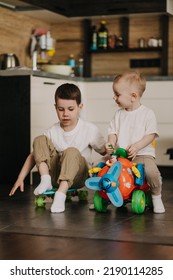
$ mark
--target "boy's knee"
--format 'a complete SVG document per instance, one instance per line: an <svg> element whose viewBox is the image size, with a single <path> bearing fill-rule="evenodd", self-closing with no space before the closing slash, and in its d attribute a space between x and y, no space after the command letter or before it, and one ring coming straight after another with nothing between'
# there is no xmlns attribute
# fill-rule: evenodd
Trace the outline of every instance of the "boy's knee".
<svg viewBox="0 0 173 280"><path fill-rule="evenodd" d="M156 172L152 171L154 172L147 172L146 177L146 179L151 189L152 194L157 195L159 195L161 193L162 187L162 177L159 171L154 171Z"/></svg>
<svg viewBox="0 0 173 280"><path fill-rule="evenodd" d="M35 144L35 143L40 141L44 141L48 138L44 135L40 135L40 136L35 137L33 141L33 144Z"/></svg>
<svg viewBox="0 0 173 280"><path fill-rule="evenodd" d="M71 155L76 156L74 155L80 156L81 155L78 149L74 147L70 147L68 148L65 150L64 150L63 154L64 156L69 155Z"/></svg>
<svg viewBox="0 0 173 280"><path fill-rule="evenodd" d="M33 150L35 157L37 154L37 157L42 157L44 154L44 157L49 158L47 157L51 158L57 155L56 150L56 149L52 142L48 137L44 135L40 135L35 138L33 142Z"/></svg>

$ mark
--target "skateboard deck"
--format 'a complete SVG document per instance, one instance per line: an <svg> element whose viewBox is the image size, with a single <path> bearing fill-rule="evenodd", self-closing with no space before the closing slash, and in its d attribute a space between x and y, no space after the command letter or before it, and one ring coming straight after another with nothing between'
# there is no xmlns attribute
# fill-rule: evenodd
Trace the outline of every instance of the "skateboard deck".
<svg viewBox="0 0 173 280"><path fill-rule="evenodd" d="M36 196L35 201L35 206L38 207L45 207L46 205L46 203L51 203L55 194L58 189L59 188L53 188L53 189L45 191L44 193L38 196ZM74 197L77 196L80 202L81 201L87 201L88 193L88 191L86 190L78 189L74 188L70 188L67 192L66 196L66 200L69 201Z"/></svg>

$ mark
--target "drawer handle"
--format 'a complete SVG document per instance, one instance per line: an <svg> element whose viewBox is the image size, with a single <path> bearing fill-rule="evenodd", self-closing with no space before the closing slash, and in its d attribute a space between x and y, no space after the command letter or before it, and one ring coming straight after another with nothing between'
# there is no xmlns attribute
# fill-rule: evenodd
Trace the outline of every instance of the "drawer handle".
<svg viewBox="0 0 173 280"><path fill-rule="evenodd" d="M48 82L44 82L44 84L49 85L55 85L55 83Z"/></svg>

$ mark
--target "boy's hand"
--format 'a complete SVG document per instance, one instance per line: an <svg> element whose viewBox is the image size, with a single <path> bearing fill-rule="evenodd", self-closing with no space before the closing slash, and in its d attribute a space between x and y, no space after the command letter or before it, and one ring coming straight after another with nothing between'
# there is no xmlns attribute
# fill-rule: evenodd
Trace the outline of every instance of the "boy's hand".
<svg viewBox="0 0 173 280"><path fill-rule="evenodd" d="M24 181L22 179L18 178L10 192L9 195L10 196L14 195L15 191L19 188L20 188L20 191L23 192L24 192Z"/></svg>
<svg viewBox="0 0 173 280"><path fill-rule="evenodd" d="M109 143L106 143L105 147L107 155L108 154L112 154L113 151L114 153L114 148L112 144L108 142Z"/></svg>
<svg viewBox="0 0 173 280"><path fill-rule="evenodd" d="M138 149L137 145L133 144L128 146L127 146L126 150L128 154L128 158L132 159L133 160L136 156L139 150Z"/></svg>

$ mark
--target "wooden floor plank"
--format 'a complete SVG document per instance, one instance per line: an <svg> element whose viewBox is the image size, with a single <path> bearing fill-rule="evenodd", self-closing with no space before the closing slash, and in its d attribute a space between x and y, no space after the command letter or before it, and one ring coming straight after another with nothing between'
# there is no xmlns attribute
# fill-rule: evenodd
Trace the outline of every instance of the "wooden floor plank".
<svg viewBox="0 0 173 280"><path fill-rule="evenodd" d="M11 197L8 196L10 186L0 186L0 259L4 260L35 259L41 259L45 260L56 259L86 260L123 259L131 260L136 259L157 259L173 260L173 203L172 180L164 180L163 199L166 210L166 214L154 214L150 209L141 215L136 215L132 213L130 204L125 208L117 209L111 204L107 213L98 213L89 210L89 206L93 201L93 191L89 192L88 203L81 203L76 198L71 202L66 203L66 212L59 214L51 214L50 209L50 204L47 204L45 209L41 208L35 208L33 191L34 187L30 186L26 187L24 193L16 192L15 196Z"/></svg>

